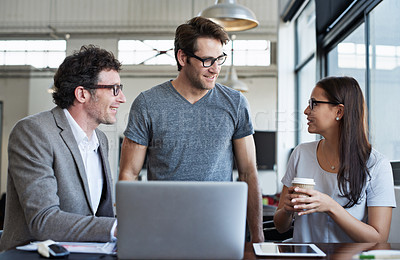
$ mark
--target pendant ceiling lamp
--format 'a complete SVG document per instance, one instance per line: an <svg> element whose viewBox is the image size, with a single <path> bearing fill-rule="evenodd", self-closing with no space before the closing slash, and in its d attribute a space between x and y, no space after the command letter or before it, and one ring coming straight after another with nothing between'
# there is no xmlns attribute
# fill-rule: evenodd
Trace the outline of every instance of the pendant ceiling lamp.
<svg viewBox="0 0 400 260"><path fill-rule="evenodd" d="M233 65L231 65L228 70L226 75L224 79L221 83L222 84L228 86L233 89L237 90L241 92L248 92L249 90L247 85L243 82L239 80L237 75L236 70Z"/></svg>
<svg viewBox="0 0 400 260"><path fill-rule="evenodd" d="M259 24L256 19L255 15L251 10L246 7L242 5L236 4L236 0L216 0L215 5L207 8L200 12L199 15L210 19L222 26L229 32L234 31L241 31L251 29L255 27Z"/></svg>
<svg viewBox="0 0 400 260"><path fill-rule="evenodd" d="M230 35L232 47L231 48L231 64L229 68L225 77L220 83L229 87L236 90L243 92L248 92L248 86L243 82L239 80L235 69L233 63L233 55L234 49L233 45L234 39L237 37L234 35Z"/></svg>

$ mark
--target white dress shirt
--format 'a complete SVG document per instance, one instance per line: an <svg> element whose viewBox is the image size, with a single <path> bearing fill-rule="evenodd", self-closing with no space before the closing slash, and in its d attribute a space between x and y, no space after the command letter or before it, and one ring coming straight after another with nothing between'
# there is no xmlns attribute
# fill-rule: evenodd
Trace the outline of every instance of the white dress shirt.
<svg viewBox="0 0 400 260"><path fill-rule="evenodd" d="M93 212L96 213L98 207L100 202L104 182L103 173L103 169L100 155L98 150L99 142L95 131L93 131L90 141L86 134L70 114L67 109L63 109L68 121L70 125L74 136L79 148L83 161L88 182L91 201Z"/></svg>

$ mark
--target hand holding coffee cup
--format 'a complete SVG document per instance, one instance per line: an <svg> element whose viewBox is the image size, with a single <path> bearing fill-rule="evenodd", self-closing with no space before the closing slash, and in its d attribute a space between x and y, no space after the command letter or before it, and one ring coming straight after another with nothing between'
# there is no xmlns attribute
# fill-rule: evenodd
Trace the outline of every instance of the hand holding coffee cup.
<svg viewBox="0 0 400 260"><path fill-rule="evenodd" d="M305 189L314 189L315 184L314 179L308 178L299 178L295 177L292 182L292 186L294 186ZM295 194L300 194L309 196L307 194L296 192L292 193Z"/></svg>

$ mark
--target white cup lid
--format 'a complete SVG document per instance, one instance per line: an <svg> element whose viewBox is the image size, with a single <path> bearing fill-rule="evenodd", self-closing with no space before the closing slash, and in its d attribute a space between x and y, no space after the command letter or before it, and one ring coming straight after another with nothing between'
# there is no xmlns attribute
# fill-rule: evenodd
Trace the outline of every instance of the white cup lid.
<svg viewBox="0 0 400 260"><path fill-rule="evenodd" d="M295 177L292 182L292 183L303 184L315 185L314 179L308 178L301 178Z"/></svg>

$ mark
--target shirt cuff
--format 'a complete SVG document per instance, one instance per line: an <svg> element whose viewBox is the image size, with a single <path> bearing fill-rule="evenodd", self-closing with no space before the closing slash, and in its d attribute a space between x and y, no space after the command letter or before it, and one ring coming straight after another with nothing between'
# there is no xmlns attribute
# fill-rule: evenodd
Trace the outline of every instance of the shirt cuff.
<svg viewBox="0 0 400 260"><path fill-rule="evenodd" d="M118 238L114 236L116 228L117 228L117 221L116 219L113 225L110 233L111 241L116 241L117 239Z"/></svg>

